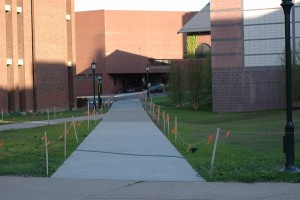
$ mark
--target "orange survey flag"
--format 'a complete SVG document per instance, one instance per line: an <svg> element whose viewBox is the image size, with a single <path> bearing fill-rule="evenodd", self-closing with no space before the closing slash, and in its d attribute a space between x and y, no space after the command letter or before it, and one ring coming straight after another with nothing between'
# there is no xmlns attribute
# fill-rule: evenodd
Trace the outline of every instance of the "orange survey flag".
<svg viewBox="0 0 300 200"><path fill-rule="evenodd" d="M231 132L230 130L229 130L226 135L226 140L228 138Z"/></svg>
<svg viewBox="0 0 300 200"><path fill-rule="evenodd" d="M213 135L210 135L208 141L207 145L209 145L213 139Z"/></svg>
<svg viewBox="0 0 300 200"><path fill-rule="evenodd" d="M42 141L45 141L45 137L44 134L41 138Z"/></svg>
<svg viewBox="0 0 300 200"><path fill-rule="evenodd" d="M174 135L176 130L175 129L175 126L172 130L172 132Z"/></svg>

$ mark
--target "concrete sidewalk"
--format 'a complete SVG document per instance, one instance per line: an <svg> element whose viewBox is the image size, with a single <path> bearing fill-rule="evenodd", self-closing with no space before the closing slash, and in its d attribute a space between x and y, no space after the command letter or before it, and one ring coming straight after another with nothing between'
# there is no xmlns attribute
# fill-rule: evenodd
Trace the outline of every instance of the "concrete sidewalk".
<svg viewBox="0 0 300 200"><path fill-rule="evenodd" d="M34 121L19 123L10 124L4 125L0 125L0 132L2 131L18 129L31 128L43 126L50 125L58 124L66 122L71 122L72 120L72 118L60 118L62 119L57 119L49 120L49 123L48 120L40 121ZM74 121L83 121L88 120L88 116L84 116L80 117L74 117ZM98 120L102 118L102 115L94 115L89 117L91 121L92 120Z"/></svg>
<svg viewBox="0 0 300 200"><path fill-rule="evenodd" d="M136 199L143 200L263 200L299 200L300 194L300 184L284 183L252 183L252 184L228 182L229 183L209 182L164 182L122 181L100 180L75 179L42 178L24 177L0 177L0 200L14 200L18 199L27 200L86 200L132 200Z"/></svg>
<svg viewBox="0 0 300 200"><path fill-rule="evenodd" d="M151 120L143 108L138 99L130 99L115 102L100 124L96 127L77 149L52 176L54 178L69 178L90 179L113 180L160 181L203 181L192 168Z"/></svg>

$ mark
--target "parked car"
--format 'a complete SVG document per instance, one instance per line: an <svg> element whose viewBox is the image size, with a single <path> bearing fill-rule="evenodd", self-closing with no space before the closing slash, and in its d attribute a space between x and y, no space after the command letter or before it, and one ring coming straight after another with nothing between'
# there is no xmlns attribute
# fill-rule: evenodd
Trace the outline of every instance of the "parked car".
<svg viewBox="0 0 300 200"><path fill-rule="evenodd" d="M163 92L164 89L163 86L158 84L159 85L154 85L149 87L149 92L152 93L159 93Z"/></svg>
<svg viewBox="0 0 300 200"><path fill-rule="evenodd" d="M137 87L130 87L126 89L126 92L129 93L139 92L141 90Z"/></svg>

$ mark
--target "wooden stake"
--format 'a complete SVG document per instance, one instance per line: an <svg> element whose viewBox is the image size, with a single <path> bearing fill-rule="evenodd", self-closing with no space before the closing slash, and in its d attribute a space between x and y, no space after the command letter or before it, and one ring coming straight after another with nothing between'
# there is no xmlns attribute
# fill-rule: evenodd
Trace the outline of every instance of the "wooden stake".
<svg viewBox="0 0 300 200"><path fill-rule="evenodd" d="M160 116L160 107L158 107L158 114L157 112L158 116L157 114L158 118L158 124L159 126Z"/></svg>
<svg viewBox="0 0 300 200"><path fill-rule="evenodd" d="M72 117L72 121L74 129L75 135L75 137L78 144L78 138L76 128L76 126L73 115Z"/></svg>
<svg viewBox="0 0 300 200"><path fill-rule="evenodd" d="M2 126L4 122L4 117L3 108L2 110Z"/></svg>
<svg viewBox="0 0 300 200"><path fill-rule="evenodd" d="M169 114L167 114L168 121L167 126L168 124L168 134L170 134L170 121Z"/></svg>
<svg viewBox="0 0 300 200"><path fill-rule="evenodd" d="M50 122L48 121L50 120L49 113L49 109L47 109L47 114L48 122L48 126Z"/></svg>
<svg viewBox="0 0 300 200"><path fill-rule="evenodd" d="M165 134L166 124L165 120L166 116L165 118L165 112L163 110L163 122L164 132Z"/></svg>
<svg viewBox="0 0 300 200"><path fill-rule="evenodd" d="M177 117L175 117L175 123L174 121L175 125L175 128L174 126L175 131L174 135L175 133L175 144L177 141Z"/></svg>
<svg viewBox="0 0 300 200"><path fill-rule="evenodd" d="M90 125L89 120L90 122L89 115L90 114L89 107L89 100L88 103L88 132L89 130L89 123Z"/></svg>
<svg viewBox="0 0 300 200"><path fill-rule="evenodd" d="M66 127L66 123L65 121L64 128L64 155L66 159L67 153L67 148L66 144L67 140L66 142L67 128Z"/></svg>
<svg viewBox="0 0 300 200"><path fill-rule="evenodd" d="M218 141L219 134L220 128L218 128L217 131L215 142L213 152L211 163L209 178L209 180L211 180L213 176L214 168L214 166L215 154Z"/></svg>
<svg viewBox="0 0 300 200"><path fill-rule="evenodd" d="M45 135L45 141L44 139L45 143L45 149L46 163L46 174L48 178L49 169L48 166L48 143L47 134L45 130L44 137Z"/></svg>
<svg viewBox="0 0 300 200"><path fill-rule="evenodd" d="M154 115L155 106L156 105L152 104L153 108L152 113L153 121L155 118L155 113Z"/></svg>

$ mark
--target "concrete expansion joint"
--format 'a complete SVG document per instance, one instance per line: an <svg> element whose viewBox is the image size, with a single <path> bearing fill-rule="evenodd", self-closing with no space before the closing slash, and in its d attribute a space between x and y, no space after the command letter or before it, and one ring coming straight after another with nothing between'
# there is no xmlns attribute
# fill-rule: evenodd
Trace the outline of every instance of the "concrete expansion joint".
<svg viewBox="0 0 300 200"><path fill-rule="evenodd" d="M135 181L132 183L130 183L123 186L113 188L106 191L103 193L113 193L119 190L125 189L130 187L146 182L144 181ZM113 198L101 197L97 197L93 196L95 197L86 197L85 199L93 200L102 199L111 199Z"/></svg>
<svg viewBox="0 0 300 200"><path fill-rule="evenodd" d="M120 189L127 188L132 186L140 184L146 182L144 181L136 181L136 182L128 184L124 186L117 188Z"/></svg>
<svg viewBox="0 0 300 200"><path fill-rule="evenodd" d="M85 152L99 153L106 154L112 154L128 156L133 156L150 157L155 157L176 158L185 159L181 156L169 155L148 154L138 154L128 153L112 152L106 151L102 151L88 150L78 149L74 151Z"/></svg>

